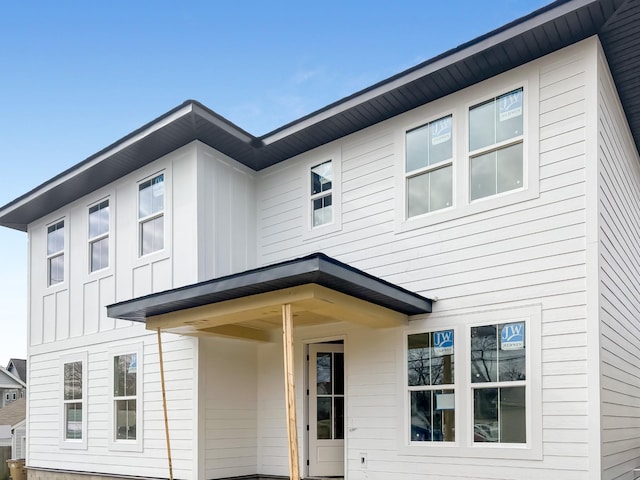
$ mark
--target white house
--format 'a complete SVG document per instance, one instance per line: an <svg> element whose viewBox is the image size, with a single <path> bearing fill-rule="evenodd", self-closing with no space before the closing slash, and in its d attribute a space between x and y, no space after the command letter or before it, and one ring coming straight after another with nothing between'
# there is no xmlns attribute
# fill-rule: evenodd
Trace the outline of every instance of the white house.
<svg viewBox="0 0 640 480"><path fill-rule="evenodd" d="M636 73L640 60L640 0L562 0L263 136L256 138L197 102L189 100L0 209L0 224L29 233L29 377L27 461L30 479L81 479L89 473L115 477L169 478L201 480L342 476L348 480L481 479L632 479L640 463L640 162L636 140L640 139L640 88ZM166 388L167 442L162 388Z"/></svg>

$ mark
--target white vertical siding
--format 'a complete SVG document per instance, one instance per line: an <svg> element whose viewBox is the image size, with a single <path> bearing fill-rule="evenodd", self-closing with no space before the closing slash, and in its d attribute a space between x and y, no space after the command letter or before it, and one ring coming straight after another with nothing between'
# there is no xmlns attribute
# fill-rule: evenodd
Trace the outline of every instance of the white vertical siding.
<svg viewBox="0 0 640 480"><path fill-rule="evenodd" d="M601 370L600 374L602 419L602 479L633 479L632 470L640 465L640 361L640 160L603 54L601 53L599 67L599 90L600 232L600 272Z"/></svg>
<svg viewBox="0 0 640 480"><path fill-rule="evenodd" d="M61 352L44 353L30 356L30 390L28 398L29 406L29 466L138 476L167 477L168 472L157 343L156 335L145 334L143 328L135 328L139 336L120 341L92 345L65 351L65 353L88 351L88 364L84 379L87 383L87 417L89 421L87 435L87 449L66 449L60 446L61 438L61 417L62 413L59 357ZM193 373L194 369L193 344L196 340L163 333L163 347L166 389L174 473L177 478L192 479L192 456L196 445L192 434L195 414L193 397L194 385ZM114 368L106 350L111 347L130 344L143 341L143 387L141 408L144 413L144 429L138 433L143 435L143 452L109 451L109 440L110 436L108 412L113 386L109 384L109 369Z"/></svg>
<svg viewBox="0 0 640 480"><path fill-rule="evenodd" d="M255 267L256 258L255 227L256 222L255 209L255 174L246 167L203 144L198 143L198 238L199 280L205 280L234 273Z"/></svg>
<svg viewBox="0 0 640 480"><path fill-rule="evenodd" d="M320 251L413 291L438 298L434 312L466 312L534 304L542 305L541 360L542 384L531 387L541 390L542 404L529 406L538 412L542 429L541 460L493 460L489 450L485 458L457 458L453 469L450 459L429 455L407 457L398 451L398 426L391 413L403 407L396 402L398 387L392 370L397 361L394 351L401 346L400 333L366 331L352 343L351 371L372 370L367 379L376 385L360 385L357 375L351 381L350 392L361 392L350 406L350 422L363 427L360 432L349 429L348 452L350 480L380 478L505 478L499 466L508 466L515 478L598 478L590 471L588 406L589 388L587 355L586 208L586 125L592 120L589 107L596 99L586 97L595 64L596 40L590 39L501 76L338 141L341 153L343 209L341 230L314 238L304 237L307 168L314 160L314 151L263 172L258 181L258 216L259 264L267 264ZM459 121L476 99L502 93L525 78L530 100L526 108L537 113L528 133L535 162L539 175L539 196L509 204L507 194L503 205L417 228L397 228L398 209L402 200L396 176L402 174L404 127L418 124L438 112L453 110ZM284 441L260 431L260 462L271 462L278 443L284 449ZM369 463L366 471L358 467L358 452L368 452ZM260 470L265 473L287 473L285 467ZM463 152L457 152L458 169L465 160Z"/></svg>
<svg viewBox="0 0 640 480"><path fill-rule="evenodd" d="M204 382L203 422L205 439L205 478L211 479L255 474L257 470L257 414L258 410L257 395L257 345L251 342L233 341L222 339L201 339L199 348L200 356L200 368Z"/></svg>

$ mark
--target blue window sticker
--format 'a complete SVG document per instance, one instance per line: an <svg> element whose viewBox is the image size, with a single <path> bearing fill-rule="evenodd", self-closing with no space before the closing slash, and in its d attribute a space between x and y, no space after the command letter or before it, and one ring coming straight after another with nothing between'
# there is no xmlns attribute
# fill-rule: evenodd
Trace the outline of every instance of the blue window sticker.
<svg viewBox="0 0 640 480"><path fill-rule="evenodd" d="M501 96L498 100L499 106L499 121L503 122L515 117L521 116L522 114L523 90L517 90Z"/></svg>
<svg viewBox="0 0 640 480"><path fill-rule="evenodd" d="M434 354L437 356L452 355L454 352L454 334L453 330L442 331L434 332L433 334Z"/></svg>
<svg viewBox="0 0 640 480"><path fill-rule="evenodd" d="M436 145L449 141L451 138L452 124L452 120L451 116L449 116L433 122L430 125L431 144L435 146Z"/></svg>
<svg viewBox="0 0 640 480"><path fill-rule="evenodd" d="M517 323L511 323L503 325L501 331L501 350L518 350L524 348L525 326L524 322Z"/></svg>

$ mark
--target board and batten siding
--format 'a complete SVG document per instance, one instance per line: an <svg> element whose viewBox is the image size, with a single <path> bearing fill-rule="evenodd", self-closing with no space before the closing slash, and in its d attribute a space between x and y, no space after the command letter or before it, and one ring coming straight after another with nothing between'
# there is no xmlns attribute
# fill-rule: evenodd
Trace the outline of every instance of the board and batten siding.
<svg viewBox="0 0 640 480"><path fill-rule="evenodd" d="M30 298L29 345L46 349L46 345L74 338L83 338L133 325L132 323L108 318L104 307L113 303L187 284L197 282L196 227L196 166L195 145L191 144L175 151L119 180L29 225L30 255ZM138 251L138 226L137 215L138 183L159 173L165 174L165 226L164 249L141 258ZM105 199L109 199L109 267L95 272L89 273L88 220L88 207ZM64 219L65 237L65 257L64 282L48 287L46 251L47 226L60 219ZM173 210L179 211L179 215L172 214Z"/></svg>
<svg viewBox="0 0 640 480"><path fill-rule="evenodd" d="M601 344L600 373L602 433L602 479L634 479L632 470L640 466L640 232L640 160L603 53L599 53L598 91L599 125L599 166L600 294L600 340Z"/></svg>
<svg viewBox="0 0 640 480"><path fill-rule="evenodd" d="M168 465L166 448L157 338L156 334L148 334L141 325L133 329L137 335L107 344L98 343L61 351L30 355L30 371L28 459L29 466L36 467L164 478L168 477ZM174 474L178 478L193 479L193 452L197 447L194 432L196 405L193 397L196 390L194 347L195 339L163 333L163 351L166 392ZM138 406L143 412L143 428L137 431L143 436L143 452L114 450L110 449L110 438L109 403L112 399L113 386L108 383L113 362L107 348L130 346L143 343L143 372L141 402ZM85 418L88 422L86 449L67 449L62 444L62 393L60 356L87 352L87 367L82 379L87 383L87 410Z"/></svg>
<svg viewBox="0 0 640 480"><path fill-rule="evenodd" d="M590 469L589 444L587 329L586 233L586 197L587 127L594 100L586 94L595 82L597 40L592 38L469 88L261 172L258 184L258 263L264 265L319 251L408 289L437 299L433 314L459 315L535 304L541 307L540 369L542 382L531 387L541 390L542 404L527 406L539 411L542 438L540 459L497 459L488 450L483 457L456 456L454 469L449 458L430 454L427 447L421 456L404 455L398 447L402 440L394 413L404 407L398 404L399 392L396 375L403 371L396 354L402 347L402 331L363 331L353 335L345 362L350 362L349 421L376 429L363 436L348 427L347 466L350 480L381 478L426 479L446 478L503 479L508 466L508 478L559 478L577 480L600 477ZM450 219L414 227L397 224L403 195L396 177L402 176L404 130L454 111L454 115L467 115L469 106L524 83L535 103L524 106L537 114L528 128L539 176L539 195L510 203L506 194L500 206L451 215ZM310 167L338 150L342 177L340 185L342 197L341 227L324 235L309 233L306 224ZM269 435L268 418L259 418L259 462L265 463L286 444ZM454 161L459 169L465 161L465 152L457 151ZM268 473L286 474L286 464L268 468ZM368 452L368 468L360 466L359 453ZM358 377L368 371L365 385ZM275 390L269 405L277 405ZM419 320L428 328L429 316ZM269 394L259 387L261 398ZM272 410L269 419L279 416Z"/></svg>
<svg viewBox="0 0 640 480"><path fill-rule="evenodd" d="M254 268L256 263L255 172L204 144L196 141L198 157L197 177L198 181L198 206L198 282L235 273Z"/></svg>

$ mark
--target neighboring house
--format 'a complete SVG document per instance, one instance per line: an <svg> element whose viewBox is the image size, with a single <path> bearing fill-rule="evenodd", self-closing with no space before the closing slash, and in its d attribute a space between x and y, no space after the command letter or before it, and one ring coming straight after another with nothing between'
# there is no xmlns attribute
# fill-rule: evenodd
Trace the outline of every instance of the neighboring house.
<svg viewBox="0 0 640 480"><path fill-rule="evenodd" d="M15 376L15 374L0 366L0 408L4 407L25 396L26 392L26 383L19 378Z"/></svg>
<svg viewBox="0 0 640 480"><path fill-rule="evenodd" d="M26 438L26 398L21 398L0 410L0 446L12 446L11 458L25 458Z"/></svg>
<svg viewBox="0 0 640 480"><path fill-rule="evenodd" d="M640 251L640 161L636 142L640 137L640 0L571 0L558 2L256 139L194 100L186 102L0 209L0 224L29 233L29 435L26 461L32 478L81 478L89 474L168 478L161 371L163 365L174 476L183 479L285 477L299 465L302 477L341 475L349 479L631 479L640 462Z"/></svg>
<svg viewBox="0 0 640 480"><path fill-rule="evenodd" d="M25 359L19 359L11 358L7 366L6 370L14 376L18 378L26 384L27 382L27 368Z"/></svg>

